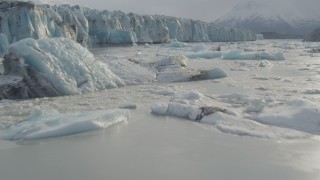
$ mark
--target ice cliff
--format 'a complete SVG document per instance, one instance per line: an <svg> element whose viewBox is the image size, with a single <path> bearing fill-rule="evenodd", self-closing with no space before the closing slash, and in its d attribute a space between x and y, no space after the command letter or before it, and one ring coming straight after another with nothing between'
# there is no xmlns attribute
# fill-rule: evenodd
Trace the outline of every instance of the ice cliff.
<svg viewBox="0 0 320 180"><path fill-rule="evenodd" d="M14 76L23 77L17 81L3 84L15 84L10 86L11 90L6 87L0 86L0 90L8 89L7 93L2 93L4 97L2 98L29 98L55 96L70 95L118 87L124 85L123 80L111 72L106 64L95 60L93 55L88 50L77 43L67 38L56 38L35 40L31 38L27 38L9 46L8 52L4 57L3 65L4 67L4 74L6 78Z"/></svg>
<svg viewBox="0 0 320 180"><path fill-rule="evenodd" d="M247 41L256 39L256 34L250 31L224 27L213 23L208 23L197 20L186 19L157 15L153 16L145 15L139 15L132 13L127 14L119 11L102 11L76 6L62 5L58 6L42 5L36 5L31 2L11 1L0 1L0 32L6 35L10 44L26 38L31 38L38 39L48 37L66 37L78 42L83 45L110 44L153 43L161 43L166 42L170 39L177 39L178 41L189 42L214 41Z"/></svg>

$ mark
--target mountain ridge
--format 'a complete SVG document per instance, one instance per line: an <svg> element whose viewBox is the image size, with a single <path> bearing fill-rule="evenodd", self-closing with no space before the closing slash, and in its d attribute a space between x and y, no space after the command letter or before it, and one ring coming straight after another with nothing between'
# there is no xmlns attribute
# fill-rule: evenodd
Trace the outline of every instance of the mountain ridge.
<svg viewBox="0 0 320 180"><path fill-rule="evenodd" d="M310 32L316 28L320 27L320 12L316 11L312 8L310 8L311 5L304 6L299 3L291 3L291 4L280 2L268 2L247 1L236 4L232 10L220 18L215 21L216 23L230 27L241 28L249 29L258 33L265 32L274 32L284 34L291 34L304 35Z"/></svg>

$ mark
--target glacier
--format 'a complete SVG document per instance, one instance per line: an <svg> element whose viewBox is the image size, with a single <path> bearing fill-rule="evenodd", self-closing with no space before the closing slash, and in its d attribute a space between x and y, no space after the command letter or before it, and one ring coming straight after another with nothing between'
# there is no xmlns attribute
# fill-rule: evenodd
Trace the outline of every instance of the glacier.
<svg viewBox="0 0 320 180"><path fill-rule="evenodd" d="M37 5L31 2L13 1L2 1L0 4L0 32L7 36L8 42L13 43L26 38L32 38L36 39L58 37L64 37L69 38L85 46L91 46L103 44L123 44L146 43L160 43L167 42L171 39L175 39L179 41L186 42L235 41L247 41L256 40L256 34L251 31L225 27L213 23L209 23L198 20L186 19L172 17L160 15L140 15L132 13L127 14L120 11L102 11L78 6L62 5Z"/></svg>
<svg viewBox="0 0 320 180"><path fill-rule="evenodd" d="M4 64L4 75L9 76L18 76L23 77L23 84L19 89L22 98L49 97L53 96L70 95L118 87L124 85L123 80L117 76L110 70L106 64L95 60L94 56L88 50L77 43L67 38L62 38L42 39L36 40L29 38L27 38L11 45L8 50L8 52L4 57L3 66Z"/></svg>

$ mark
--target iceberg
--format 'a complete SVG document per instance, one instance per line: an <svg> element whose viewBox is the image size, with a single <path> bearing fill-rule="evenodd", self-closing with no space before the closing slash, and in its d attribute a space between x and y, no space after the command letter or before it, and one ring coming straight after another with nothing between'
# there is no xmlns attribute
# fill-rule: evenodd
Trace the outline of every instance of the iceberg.
<svg viewBox="0 0 320 180"><path fill-rule="evenodd" d="M4 75L14 75L23 77L26 86L24 90L28 98L70 95L96 91L123 86L124 82L119 77L112 73L106 64L95 60L93 55L88 50L72 40L65 38L42 39L36 40L28 38L20 41L11 45L7 53L4 58Z"/></svg>
<svg viewBox="0 0 320 180"><path fill-rule="evenodd" d="M4 138L6 140L14 141L21 140L31 140L49 138L65 136L87 132L100 129L104 129L121 122L127 121L129 118L129 114L127 110L88 111L61 113L53 109L51 110L43 110L39 107L35 107L32 111L30 115L21 122L17 124L13 125L6 130L7 132Z"/></svg>
<svg viewBox="0 0 320 180"><path fill-rule="evenodd" d="M120 11L102 11L78 6L62 5L55 6L36 4L31 2L13 1L1 1L0 4L1 15L0 13L1 23L0 33L6 34L9 43L13 43L26 38L30 38L39 39L43 38L64 37L69 38L85 46L90 46L104 44L164 43L172 39L183 42L199 42L222 41L251 41L256 40L256 34L251 31L229 28L212 23L203 22L198 20L186 19L172 17L160 15L140 15L132 13L127 14Z"/></svg>

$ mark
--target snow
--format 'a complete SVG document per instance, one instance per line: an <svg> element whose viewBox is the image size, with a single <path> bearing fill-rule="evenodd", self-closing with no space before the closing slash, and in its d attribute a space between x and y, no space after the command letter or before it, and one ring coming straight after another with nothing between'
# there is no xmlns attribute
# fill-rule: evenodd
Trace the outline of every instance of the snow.
<svg viewBox="0 0 320 180"><path fill-rule="evenodd" d="M39 81L41 87L45 88L49 88L47 82L53 86L58 95L68 95L77 94L85 92L89 92L122 86L124 85L124 82L117 76L111 72L107 65L101 62L95 60L94 56L89 51L73 41L65 38L56 38L52 39L42 39L38 40L30 39L25 39L11 45L9 49L9 53L4 63L8 63L10 67L6 70L8 74L27 77L31 74L26 74L23 70L17 71L14 69L20 69L29 68L35 71L43 81Z"/></svg>
<svg viewBox="0 0 320 180"><path fill-rule="evenodd" d="M44 110L39 107L35 107L32 111L31 114L20 123L13 125L7 129L7 133L4 138L7 140L15 141L20 140L27 140L49 138L71 135L100 129L104 129L121 122L127 121L129 118L128 112L123 110L92 111L91 111L60 113L53 109L49 110Z"/></svg>

